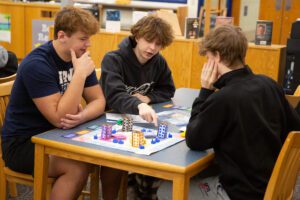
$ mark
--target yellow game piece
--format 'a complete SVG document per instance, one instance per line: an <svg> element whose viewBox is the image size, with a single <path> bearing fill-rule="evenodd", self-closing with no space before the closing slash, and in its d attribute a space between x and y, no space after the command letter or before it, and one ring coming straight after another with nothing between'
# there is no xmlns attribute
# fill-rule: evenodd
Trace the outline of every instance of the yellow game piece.
<svg viewBox="0 0 300 200"><path fill-rule="evenodd" d="M181 137L185 137L186 133L186 131L184 131L181 133L180 134Z"/></svg>
<svg viewBox="0 0 300 200"><path fill-rule="evenodd" d="M82 130L75 133L80 135L84 134L89 133L91 131L87 130Z"/></svg>
<svg viewBox="0 0 300 200"><path fill-rule="evenodd" d="M174 105L172 104L167 104L162 107L166 108L170 108Z"/></svg>

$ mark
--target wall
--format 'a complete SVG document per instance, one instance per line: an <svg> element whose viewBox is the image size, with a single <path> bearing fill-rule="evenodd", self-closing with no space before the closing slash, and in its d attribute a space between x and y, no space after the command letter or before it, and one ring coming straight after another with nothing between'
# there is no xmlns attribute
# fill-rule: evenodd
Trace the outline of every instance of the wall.
<svg viewBox="0 0 300 200"><path fill-rule="evenodd" d="M245 33L249 41L253 41L255 37L256 21L258 19L259 13L260 0L243 0L241 1L240 14L240 23L239 25ZM245 14L245 9L247 9L247 11Z"/></svg>
<svg viewBox="0 0 300 200"><path fill-rule="evenodd" d="M197 0L189 0L187 1L188 7L188 17L197 17L198 7L198 5L199 1Z"/></svg>

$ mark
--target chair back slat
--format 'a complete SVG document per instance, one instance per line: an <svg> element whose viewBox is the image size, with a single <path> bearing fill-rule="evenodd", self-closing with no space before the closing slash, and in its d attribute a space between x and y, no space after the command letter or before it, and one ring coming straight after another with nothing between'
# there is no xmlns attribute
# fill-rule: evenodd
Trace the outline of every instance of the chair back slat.
<svg viewBox="0 0 300 200"><path fill-rule="evenodd" d="M6 83L4 82L14 81L16 78L16 74L13 74L13 75L1 78L0 79L0 83Z"/></svg>
<svg viewBox="0 0 300 200"><path fill-rule="evenodd" d="M264 200L270 200L274 199L279 200L285 200L292 199L293 194L295 185L297 180L300 167L300 132L290 132L282 148L278 157L275 165L265 193Z"/></svg>
<svg viewBox="0 0 300 200"><path fill-rule="evenodd" d="M294 95L299 96L300 96L300 86L299 84L294 93Z"/></svg>
<svg viewBox="0 0 300 200"><path fill-rule="evenodd" d="M4 121L5 114L7 105L8 105L9 99L13 85L14 81L8 81L10 82L1 83L0 86L0 134Z"/></svg>

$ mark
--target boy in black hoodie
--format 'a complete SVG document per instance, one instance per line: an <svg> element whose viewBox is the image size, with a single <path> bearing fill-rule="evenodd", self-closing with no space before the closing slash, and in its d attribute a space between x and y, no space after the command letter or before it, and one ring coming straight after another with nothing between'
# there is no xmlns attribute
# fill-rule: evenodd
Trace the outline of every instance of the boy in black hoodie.
<svg viewBox="0 0 300 200"><path fill-rule="evenodd" d="M262 75L255 75L245 63L245 59L248 43L240 28L229 25L225 25L217 28L204 37L199 47L201 55L206 55L208 62L203 66L201 77L201 90L198 98L194 101L190 120L187 126L186 135L187 146L194 150L202 151L213 147L215 153L215 157L220 169L219 176L208 178L204 180L192 179L190 190L201 199L207 199L258 200L263 199L266 188L271 174L281 148L289 132L293 130L300 130L300 119L295 111L286 100L283 89L274 80Z"/></svg>
<svg viewBox="0 0 300 200"><path fill-rule="evenodd" d="M7 51L5 48L0 45L0 78L2 78L10 76L16 73L18 68L18 60L15 54L16 53L10 52L12 51Z"/></svg>
<svg viewBox="0 0 300 200"><path fill-rule="evenodd" d="M144 119L157 125L157 116L154 110L147 104L168 101L173 97L175 90L174 84L170 70L166 61L159 53L160 50L170 45L173 40L173 34L172 27L166 22L160 18L153 15L150 15L138 21L131 29L132 35L122 41L119 46L118 50L107 53L103 59L101 66L101 77L100 82L107 102L107 106L112 109L121 113L139 114ZM152 177L141 175L133 174L129 176L129 186L133 185L137 199L156 199L156 193L159 183L158 179Z"/></svg>

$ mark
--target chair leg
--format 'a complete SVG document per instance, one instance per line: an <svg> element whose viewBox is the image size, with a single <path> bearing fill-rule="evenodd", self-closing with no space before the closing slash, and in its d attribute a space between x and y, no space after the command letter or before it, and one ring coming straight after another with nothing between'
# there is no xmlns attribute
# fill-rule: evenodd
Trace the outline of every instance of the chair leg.
<svg viewBox="0 0 300 200"><path fill-rule="evenodd" d="M9 186L9 188L8 186L10 196L13 197L13 198L18 196L17 188L16 183L12 182L8 182Z"/></svg>
<svg viewBox="0 0 300 200"><path fill-rule="evenodd" d="M127 186L128 172L124 172L122 176L120 187L119 192L119 200L126 200L127 198Z"/></svg>
<svg viewBox="0 0 300 200"><path fill-rule="evenodd" d="M48 183L47 185L46 192L46 200L50 200L50 197L52 189L52 183Z"/></svg>
<svg viewBox="0 0 300 200"><path fill-rule="evenodd" d="M7 198L6 183L7 183L6 180L3 170L4 169L0 169L0 199L2 199L6 200Z"/></svg>
<svg viewBox="0 0 300 200"><path fill-rule="evenodd" d="M99 166L93 166L93 171L90 175L90 199L93 200L98 200L99 194L99 178L100 170Z"/></svg>

